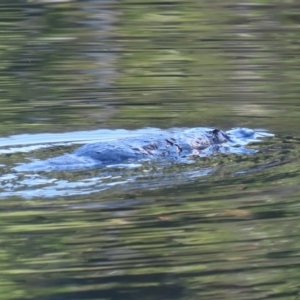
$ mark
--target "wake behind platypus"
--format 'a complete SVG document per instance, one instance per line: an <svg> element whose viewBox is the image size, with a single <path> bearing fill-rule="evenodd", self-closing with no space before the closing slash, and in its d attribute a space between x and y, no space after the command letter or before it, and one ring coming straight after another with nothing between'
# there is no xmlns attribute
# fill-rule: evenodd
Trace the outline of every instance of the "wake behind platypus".
<svg viewBox="0 0 300 300"><path fill-rule="evenodd" d="M236 128L225 132L215 128L198 128L184 129L176 128L178 129L161 130L148 134L120 139L111 141L103 141L84 145L71 153L41 161L36 161L15 167L15 171L51 171L74 170L97 168L101 168L112 165L125 164L153 160L186 161L195 156L206 157L216 153L220 153L229 154L233 153L242 154L250 154L256 151L243 147L252 142L256 142L263 137L268 137L273 135L261 130L255 130L244 128Z"/></svg>

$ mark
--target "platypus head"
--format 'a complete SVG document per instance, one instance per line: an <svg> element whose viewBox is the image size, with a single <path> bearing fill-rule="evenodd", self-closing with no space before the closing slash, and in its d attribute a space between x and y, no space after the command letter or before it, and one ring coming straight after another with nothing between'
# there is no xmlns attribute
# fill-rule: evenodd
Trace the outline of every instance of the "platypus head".
<svg viewBox="0 0 300 300"><path fill-rule="evenodd" d="M213 129L211 132L213 142L217 144L225 143L226 142L230 141L230 139L229 135L225 134L227 133L223 131L218 129Z"/></svg>

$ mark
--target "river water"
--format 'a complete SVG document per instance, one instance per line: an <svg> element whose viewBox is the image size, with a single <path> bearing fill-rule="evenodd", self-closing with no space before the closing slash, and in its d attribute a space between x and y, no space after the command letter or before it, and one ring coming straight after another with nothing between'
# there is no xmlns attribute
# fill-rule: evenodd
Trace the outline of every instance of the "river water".
<svg viewBox="0 0 300 300"><path fill-rule="evenodd" d="M299 5L297 1L208 1L204 0L176 1L116 1L2 0L0 12L0 88L1 92L0 119L0 243L0 299L62 300L91 299L119 300L130 299L298 299L300 293L299 272L300 238L300 170L300 136L298 131L300 120ZM16 172L15 166L37 159L44 159L71 152L87 141L116 139L176 127L203 127L212 126L226 130L236 127L261 128L276 135L248 147L259 151L252 155L222 155L201 159L192 164L174 164L164 168L160 165L150 164L123 169L53 172Z"/></svg>

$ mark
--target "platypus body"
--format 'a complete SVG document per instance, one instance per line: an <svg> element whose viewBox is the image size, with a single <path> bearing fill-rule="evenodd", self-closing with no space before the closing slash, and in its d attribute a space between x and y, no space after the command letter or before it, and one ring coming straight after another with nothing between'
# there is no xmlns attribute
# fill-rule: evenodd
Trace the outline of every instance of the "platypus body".
<svg viewBox="0 0 300 300"><path fill-rule="evenodd" d="M161 130L150 134L131 137L110 141L103 141L87 144L79 148L70 154L67 154L42 161L37 161L21 165L15 168L18 171L51 171L70 170L92 168L100 168L111 165L123 164L156 159L180 161L190 158L194 156L205 157L217 153L230 153L249 154L256 151L244 148L245 145L251 142L259 141L259 137L273 136L263 131L257 131L245 128L236 128L225 132L215 128L192 128L190 129L181 129Z"/></svg>

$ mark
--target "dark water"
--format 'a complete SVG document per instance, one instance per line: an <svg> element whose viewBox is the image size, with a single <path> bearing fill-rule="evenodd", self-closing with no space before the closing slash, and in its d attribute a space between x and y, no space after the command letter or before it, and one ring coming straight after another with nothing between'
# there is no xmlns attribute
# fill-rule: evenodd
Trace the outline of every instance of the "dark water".
<svg viewBox="0 0 300 300"><path fill-rule="evenodd" d="M300 7L297 1L116 1L112 0L98 1L7 1L0 3L0 102L0 165L1 222L0 231L0 299L64 300L89 299L296 299L300 298L300 204L300 187L299 84L300 76L299 43ZM259 150L257 154L248 156L222 155L201 160L192 165L173 165L164 170L158 165L149 165L99 176L99 170L62 172L47 176L42 172L25 174L12 171L15 165L34 159L45 159L71 151L83 142L98 138L99 133L109 138L128 136L134 130L148 131L147 127L162 128L212 126L228 129L234 127L265 128L276 136L249 147Z"/></svg>

